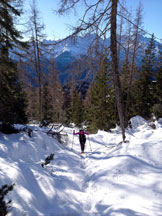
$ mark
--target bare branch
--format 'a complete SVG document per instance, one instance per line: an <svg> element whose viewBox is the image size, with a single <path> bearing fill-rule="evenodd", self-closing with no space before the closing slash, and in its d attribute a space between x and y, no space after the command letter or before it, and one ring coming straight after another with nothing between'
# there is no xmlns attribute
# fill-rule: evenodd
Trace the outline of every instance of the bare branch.
<svg viewBox="0 0 162 216"><path fill-rule="evenodd" d="M117 15L122 17L134 26L138 29L145 34L150 35L148 36L152 36L152 34L142 28L141 28L129 19L121 14L122 13L118 13ZM155 40L156 39L160 40L161 39L155 36Z"/></svg>
<svg viewBox="0 0 162 216"><path fill-rule="evenodd" d="M74 8L77 4L78 2L79 4L80 0L62 0L61 3L63 4L60 5L60 9L57 11L59 15L62 15L67 11Z"/></svg>

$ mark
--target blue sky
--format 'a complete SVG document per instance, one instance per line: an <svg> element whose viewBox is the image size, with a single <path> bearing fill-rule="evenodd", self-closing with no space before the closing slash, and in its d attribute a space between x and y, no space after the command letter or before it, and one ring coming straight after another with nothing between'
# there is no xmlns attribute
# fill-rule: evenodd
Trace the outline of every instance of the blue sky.
<svg viewBox="0 0 162 216"><path fill-rule="evenodd" d="M48 38L53 39L63 38L69 34L69 26L74 26L77 22L78 18L84 9L80 7L79 10L78 14L71 13L64 16L58 16L55 12L54 14L53 10L58 10L59 0L37 0L37 5L38 9L40 12L42 20L45 25L46 29L45 30L48 36ZM127 5L129 9L135 10L140 1L141 1L142 5L143 5L144 11L143 21L144 21L143 25L146 31L147 31L152 34L154 32L155 36L162 39L162 0L129 0L125 0ZM31 0L25 0L25 9L27 9Z"/></svg>

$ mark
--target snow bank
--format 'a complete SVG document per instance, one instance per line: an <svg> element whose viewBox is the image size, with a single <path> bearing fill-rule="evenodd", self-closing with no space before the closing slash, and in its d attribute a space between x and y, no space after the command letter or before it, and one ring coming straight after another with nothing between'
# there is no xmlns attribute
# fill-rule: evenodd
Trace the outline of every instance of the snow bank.
<svg viewBox="0 0 162 216"><path fill-rule="evenodd" d="M54 179L46 170L41 167L41 163L44 162L45 158L52 153L56 151L61 151L62 146L57 143L57 141L46 135L46 133L40 130L40 128L36 126L32 128L35 130L31 138L25 133L16 134L8 135L0 134L0 185L6 184L10 184L14 183L16 184L13 191L9 195L13 202L13 207L11 212L9 215L17 216L28 215L33 216L42 215L46 215L47 209L54 206L52 202L55 196L55 192L53 187L54 183Z"/></svg>
<svg viewBox="0 0 162 216"><path fill-rule="evenodd" d="M162 141L161 137L162 129L159 122L159 127L155 129L148 127L148 123L140 117L136 117L131 119L134 129L127 130L126 134L128 142L119 145L121 138L121 134L120 130L113 130L113 132L108 132L100 131L96 134L87 136L86 146L84 155L80 155L80 148L78 136L73 136L71 128L64 128L64 132L68 134L68 146L64 146L60 144L54 139L48 136L43 129L33 125L31 127L34 131L33 136L29 137L26 133L22 133L14 135L8 135L0 134L0 185L16 183L13 191L9 193L8 197L12 200L12 208L8 216L67 216L71 215L78 216L135 216L139 215L144 216L162 216L162 207L161 203L162 197ZM55 153L54 160L43 169L40 165L50 153Z"/></svg>
<svg viewBox="0 0 162 216"><path fill-rule="evenodd" d="M141 126L145 126L143 125L147 126L148 124L148 123L145 119L140 116L136 116L130 119L130 120L132 128L135 129Z"/></svg>

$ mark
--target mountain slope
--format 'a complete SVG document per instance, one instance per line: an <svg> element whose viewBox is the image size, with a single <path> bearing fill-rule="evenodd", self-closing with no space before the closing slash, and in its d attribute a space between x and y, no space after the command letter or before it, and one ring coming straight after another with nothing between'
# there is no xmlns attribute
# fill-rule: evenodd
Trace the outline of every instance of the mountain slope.
<svg viewBox="0 0 162 216"><path fill-rule="evenodd" d="M94 43L96 36L95 34L88 34L84 36L76 36L75 39L68 39L64 41L59 41L44 40L43 42L46 46L46 53L44 57L45 58L41 63L43 67L43 73L48 73L49 69L49 60L52 54L55 61L55 67L59 74L59 78L62 84L63 84L71 79L71 74L77 71L78 73L78 68L75 66L79 64L79 72L84 75L83 77L88 74L85 81L89 82L92 80L94 75L96 71L96 67L92 69L88 64L92 61L91 57L93 57L93 63L90 65L95 64L97 59L95 51L97 50L103 54L104 50L103 47L110 47L110 37L104 41L101 37L96 44ZM144 51L148 44L151 38L144 37L139 35L140 45L137 55L136 62L139 67L141 65L141 61L144 55L145 51ZM124 49L121 46L120 59L121 59L120 64L124 61L125 55L125 50L127 47L127 36L122 36L121 45L126 48ZM156 60L159 54L159 50L162 50L162 44L156 41L155 43L156 49ZM29 66L26 68L29 73L31 73L31 77L35 77L35 73L32 67ZM19 61L19 57L14 54L15 53L11 53L11 57L15 60ZM92 43L96 47L89 52L89 48ZM84 63L83 59L86 59ZM87 67L85 70L85 65ZM41 48L44 50L44 47ZM131 51L131 44L130 49Z"/></svg>

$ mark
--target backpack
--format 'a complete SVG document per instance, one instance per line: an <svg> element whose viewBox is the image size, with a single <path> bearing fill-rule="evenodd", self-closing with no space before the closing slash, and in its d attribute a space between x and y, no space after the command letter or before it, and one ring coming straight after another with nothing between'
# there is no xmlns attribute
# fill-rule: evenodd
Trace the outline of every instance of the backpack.
<svg viewBox="0 0 162 216"><path fill-rule="evenodd" d="M79 134L79 137L80 143L85 143L86 141L86 137L84 133L83 134Z"/></svg>

